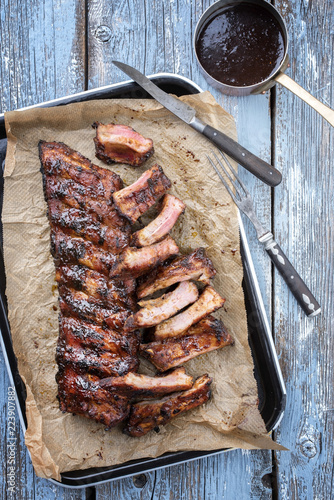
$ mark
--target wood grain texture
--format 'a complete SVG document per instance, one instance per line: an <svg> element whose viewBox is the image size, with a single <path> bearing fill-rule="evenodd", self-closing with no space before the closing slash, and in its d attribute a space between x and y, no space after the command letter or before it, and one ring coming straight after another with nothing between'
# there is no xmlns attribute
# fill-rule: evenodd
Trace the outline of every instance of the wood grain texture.
<svg viewBox="0 0 334 500"><path fill-rule="evenodd" d="M275 237L322 305L323 315L313 320L306 318L276 271L272 282L271 264L249 223L245 221L247 234L266 309L273 322L273 329L288 392L286 413L274 437L291 451L276 454L273 461L270 451L245 452L238 450L156 471L139 478L129 478L102 485L92 490L68 490L35 477L16 417L15 478L20 492L17 498L42 500L57 499L106 499L201 500L277 498L282 499L333 498L333 436L334 432L333 369L333 263L334 184L331 161L333 154L333 129L302 101L279 86L270 94L238 98L223 96L207 84L196 63L192 49L192 35L201 13L213 2L208 0L122 0L115 2L103 0L44 0L21 2L17 0L2 0L0 4L1 33L0 38L0 110L5 111L79 91L87 85L91 88L124 80L125 76L110 63L113 58L124 61L149 74L163 71L174 72L192 79L204 89L210 90L217 100L236 120L240 144L267 161L273 160L283 175L283 183L273 191L240 167L240 173L254 197L259 218L269 229L273 223ZM333 0L314 2L310 0L275 0L275 4L289 26L291 67L287 73L325 104L334 107L333 86L333 39L334 7ZM2 465L0 480L0 498L9 498L6 481L8 469L8 376L0 353L0 417L1 427L0 458ZM277 483L272 490L271 478Z"/></svg>
<svg viewBox="0 0 334 500"><path fill-rule="evenodd" d="M16 0L2 0L0 6L1 40L1 79L0 100L2 112L33 104L76 92L84 89L84 48L85 20L84 1L66 0L45 0L21 2Z"/></svg>
<svg viewBox="0 0 334 500"><path fill-rule="evenodd" d="M0 5L0 23L1 27L0 46L1 55L0 64L1 85L0 90L0 108L2 112L26 106L83 90L85 82L85 20L84 1L70 0L45 0L21 2L14 0L1 0ZM13 446L15 469L15 492L13 496L9 489L10 457L8 445L12 444L8 431L8 393L9 381L1 352L0 357L0 387L1 433L0 458L1 467L0 486L0 499L61 499L82 500L86 498L86 492L82 490L67 490L35 476L29 455L26 449L16 410L15 433L15 446Z"/></svg>
<svg viewBox="0 0 334 500"><path fill-rule="evenodd" d="M276 434L276 439L291 450L277 454L277 477L278 497L288 499L333 499L333 440L334 422L333 386L334 382L333 365L333 254L333 171L332 167L333 149L333 129L313 110L291 93L277 85L275 153L279 167L284 173L283 186L275 191L275 234L301 275L315 294L322 307L322 315L314 319L307 319L279 276L275 275L275 320L276 342L287 387L287 408L285 416ZM288 25L291 40L290 49L291 68L286 72L307 90L328 105L334 108L333 89L333 2L285 2L279 1L278 5Z"/></svg>
<svg viewBox="0 0 334 500"><path fill-rule="evenodd" d="M197 21L202 13L212 2L193 2L182 0L172 2L168 0L160 1L130 0L126 2L109 2L105 0L89 0L88 5L88 80L89 88L121 81L128 78L110 63L112 59L123 61L148 74L165 71L173 72L192 79L205 90L210 90L220 104L232 114L236 120L240 143L267 161L271 162L271 119L269 95L260 95L242 99L227 97L216 91L209 86L200 72L195 60L192 48L192 37ZM261 478L272 471L271 452L245 452L237 451L232 453L193 462L187 466L176 466L155 473L155 479L152 484L152 473L149 474L146 489L153 484L152 497L162 499L173 498L192 499L221 498L231 499L240 473L243 477L242 488L243 498L270 498L272 492L263 483ZM271 264L262 247L258 243L253 229L246 220L245 223L256 268L260 279L260 285L269 315L271 311ZM257 209L261 221L271 228L271 189L240 167L241 175L257 201ZM120 481L109 483L97 488L97 498L130 498L132 490L131 482L127 479ZM101 41L101 33L105 41ZM233 478L231 482L225 478ZM236 475L236 470L241 471Z"/></svg>

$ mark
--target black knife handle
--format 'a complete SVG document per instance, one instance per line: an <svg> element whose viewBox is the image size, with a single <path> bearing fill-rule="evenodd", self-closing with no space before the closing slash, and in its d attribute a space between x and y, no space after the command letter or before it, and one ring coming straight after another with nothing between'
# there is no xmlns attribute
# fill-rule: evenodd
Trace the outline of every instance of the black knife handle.
<svg viewBox="0 0 334 500"><path fill-rule="evenodd" d="M282 176L280 172L271 165L257 157L227 135L208 125L206 125L202 131L203 135L216 145L220 149L226 153L241 165L265 183L271 186L276 186L281 182Z"/></svg>
<svg viewBox="0 0 334 500"><path fill-rule="evenodd" d="M274 239L271 233L268 233L259 240L264 244L265 248L271 259L282 276L298 302L308 317L309 316L315 316L321 312L321 308L320 305L290 262L285 255L278 244Z"/></svg>

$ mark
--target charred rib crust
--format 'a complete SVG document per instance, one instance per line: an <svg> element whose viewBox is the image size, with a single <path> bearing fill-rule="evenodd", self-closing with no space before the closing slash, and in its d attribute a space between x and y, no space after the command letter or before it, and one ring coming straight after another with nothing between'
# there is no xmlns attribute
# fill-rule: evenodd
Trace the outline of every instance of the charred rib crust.
<svg viewBox="0 0 334 500"><path fill-rule="evenodd" d="M150 360L155 367L162 372L185 363L187 361L202 354L230 345L234 344L232 337L226 330L222 322L212 316L208 316L190 328L183 337L167 339L161 342L152 342L140 345L140 352L142 356Z"/></svg>
<svg viewBox="0 0 334 500"><path fill-rule="evenodd" d="M188 255L183 255L161 265L151 272L149 276L142 279L137 290L137 294L139 298L142 298L152 294L158 290L168 287L178 282L191 279L200 281L206 284L210 284L210 279L214 277L216 273L216 271L211 260L206 256L204 248L200 247Z"/></svg>
<svg viewBox="0 0 334 500"><path fill-rule="evenodd" d="M191 389L163 399L151 402L142 402L131 405L129 419L123 431L123 432L134 437L139 437L144 435L151 430L156 428L162 425L166 425L172 418L181 413L192 409L207 402L211 396L211 392L210 388L212 380L207 374L198 378Z"/></svg>
<svg viewBox="0 0 334 500"><path fill-rule="evenodd" d="M150 169L143 173L141 177L133 184L113 194L113 200L120 213L133 223L157 201L171 186L171 182L165 175L162 168L158 164L154 164Z"/></svg>
<svg viewBox="0 0 334 500"><path fill-rule="evenodd" d="M129 398L120 394L112 394L99 385L102 377L123 376L131 370L136 371L139 363L137 354L140 335L135 330L131 335L124 332L124 324L128 316L136 309L134 297L134 279L121 280L117 277L110 281L108 276L117 254L129 245L130 225L117 211L112 201L112 193L122 188L122 182L118 175L94 165L86 158L62 143L48 143L41 141L39 147L42 168L44 192L48 207L48 215L51 228L51 250L56 268L56 279L59 284L60 325L56 357L59 369L57 375L59 401L61 410L91 418L111 428L126 417L130 407Z"/></svg>

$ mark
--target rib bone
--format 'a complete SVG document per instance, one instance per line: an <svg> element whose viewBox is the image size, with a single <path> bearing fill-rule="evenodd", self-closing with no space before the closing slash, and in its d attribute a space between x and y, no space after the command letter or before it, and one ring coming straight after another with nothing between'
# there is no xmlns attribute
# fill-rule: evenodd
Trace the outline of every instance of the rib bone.
<svg viewBox="0 0 334 500"><path fill-rule="evenodd" d="M148 358L155 367L161 371L165 371L169 369L183 364L189 360L202 354L233 344L234 342L232 338L225 328L222 322L212 316L208 316L189 329L183 337L179 338L173 338L167 339L162 342L153 342L140 345L140 352L144 357Z"/></svg>
<svg viewBox="0 0 334 500"><path fill-rule="evenodd" d="M189 307L186 310L156 326L154 335L155 335L156 340L162 340L171 337L178 337L184 335L189 328L209 314L222 307L225 301L211 286L207 286L202 293L197 301Z"/></svg>
<svg viewBox="0 0 334 500"><path fill-rule="evenodd" d="M142 229L136 232L132 236L132 244L139 247L151 245L162 239L167 234L168 234L176 222L178 218L185 210L185 205L181 200L170 194L166 194L163 199L161 212L154 220Z"/></svg>
<svg viewBox="0 0 334 500"><path fill-rule="evenodd" d="M142 301L138 303L143 308L132 316L129 317L125 324L126 329L131 330L140 327L147 327L154 326L176 314L179 311L188 305L196 301L198 297L198 289L194 283L187 281L179 284L177 288L173 291L165 294L157 299Z"/></svg>
<svg viewBox="0 0 334 500"><path fill-rule="evenodd" d="M165 175L162 168L159 165L155 164L149 170L145 171L139 179L131 185L113 194L113 200L120 213L124 215L129 221L133 223L155 203L171 186L171 182Z"/></svg>
<svg viewBox="0 0 334 500"><path fill-rule="evenodd" d="M150 402L139 402L131 406L129 420L123 432L131 436L136 437L142 436L151 430L159 426L167 424L173 417L183 412L197 407L208 401L211 395L210 387L212 380L207 374L198 378L191 389L163 399Z"/></svg>
<svg viewBox="0 0 334 500"><path fill-rule="evenodd" d="M146 375L130 372L123 376L112 377L101 380L100 386L112 392L116 391L119 394L125 394L130 398L136 398L140 396L153 397L192 388L194 378L186 374L184 368L180 367L165 375L152 377Z"/></svg>
<svg viewBox="0 0 334 500"><path fill-rule="evenodd" d="M130 275L135 278L144 274L168 258L175 255L180 251L174 240L169 235L165 239L160 242L150 246L141 248L127 247L117 259L114 264L110 272L110 277L117 276L125 276Z"/></svg>
<svg viewBox="0 0 334 500"><path fill-rule="evenodd" d="M196 280L209 285L211 279L216 273L211 260L206 256L203 248L198 248L190 254L178 257L168 264L160 266L146 278L141 283L137 290L137 294L138 298L142 298L152 294L158 290L168 287L178 282L190 280Z"/></svg>

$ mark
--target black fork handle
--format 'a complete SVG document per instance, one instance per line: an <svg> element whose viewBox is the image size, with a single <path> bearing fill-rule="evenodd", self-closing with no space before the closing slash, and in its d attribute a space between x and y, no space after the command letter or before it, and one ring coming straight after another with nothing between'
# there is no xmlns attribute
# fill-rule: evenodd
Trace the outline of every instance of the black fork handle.
<svg viewBox="0 0 334 500"><path fill-rule="evenodd" d="M227 135L208 125L206 125L202 131L202 134L206 137L220 149L226 153L241 165L265 183L273 187L278 185L282 179L281 173L271 165L258 157L243 147Z"/></svg>
<svg viewBox="0 0 334 500"><path fill-rule="evenodd" d="M307 316L317 316L321 311L320 305L314 296L290 262L277 243L270 232L263 236L260 240L264 245L267 252L276 267L284 279L293 294Z"/></svg>

